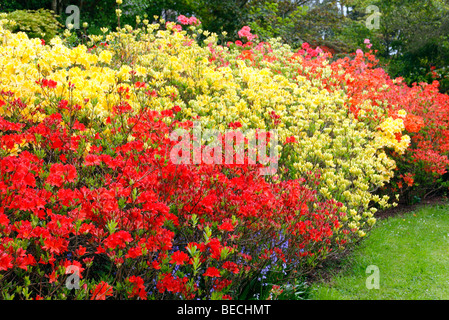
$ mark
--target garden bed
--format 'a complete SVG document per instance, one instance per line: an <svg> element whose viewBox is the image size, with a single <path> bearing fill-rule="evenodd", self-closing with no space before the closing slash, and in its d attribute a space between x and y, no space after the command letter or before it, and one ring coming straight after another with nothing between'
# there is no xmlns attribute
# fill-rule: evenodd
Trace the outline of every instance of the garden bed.
<svg viewBox="0 0 449 320"><path fill-rule="evenodd" d="M366 48L337 61L329 53L305 43L296 51L274 39L260 42L247 25L241 29L235 42L219 43L217 35L202 30L199 19L179 16L177 21L136 21L136 27L127 26L96 36L78 38L70 29L48 41L9 31L12 21L0 21L0 138L0 297L4 299L220 299L263 298L253 290L264 289L263 297L282 298L303 277L319 269L323 262L337 263L367 237L378 219L402 213L403 207L392 208L402 199L413 199L447 185L442 178L449 162L446 130L449 120L449 97L438 92L438 83L408 86L378 68L368 39Z"/></svg>

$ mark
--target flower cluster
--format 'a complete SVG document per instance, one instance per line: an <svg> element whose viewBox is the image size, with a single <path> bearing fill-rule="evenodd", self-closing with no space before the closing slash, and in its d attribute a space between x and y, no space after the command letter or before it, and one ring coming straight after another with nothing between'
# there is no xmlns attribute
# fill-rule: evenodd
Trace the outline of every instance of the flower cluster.
<svg viewBox="0 0 449 320"><path fill-rule="evenodd" d="M416 196L421 197L433 191L448 186L443 176L449 166L449 142L447 132L449 124L449 96L438 91L439 82L414 84L410 87L405 84L402 78L391 79L383 69L377 67L377 61L372 51L357 55L354 59L347 58L337 60L331 64L333 78L339 80L327 84L330 89L344 86L348 96L350 110L365 122L376 128L388 116L392 117L397 122L403 121L404 135L394 131L392 126L387 138L390 148L389 156L397 162L396 177L392 183L392 191L397 187L401 189L403 181L400 176L412 172L416 173L415 184L407 183L409 187L409 194L403 194L406 200L412 196L411 192ZM396 136L398 146L394 147L390 144L395 143L392 134ZM388 123L393 124L390 119Z"/></svg>
<svg viewBox="0 0 449 320"><path fill-rule="evenodd" d="M187 18L186 16L182 15L181 15L177 18L180 24L181 23L183 25L198 25L202 23L197 19L198 18L191 16L193 17Z"/></svg>
<svg viewBox="0 0 449 320"><path fill-rule="evenodd" d="M240 30L238 32L238 36L241 38L245 38L249 41L253 40L254 39L258 36L251 33L251 28L247 26L245 26Z"/></svg>

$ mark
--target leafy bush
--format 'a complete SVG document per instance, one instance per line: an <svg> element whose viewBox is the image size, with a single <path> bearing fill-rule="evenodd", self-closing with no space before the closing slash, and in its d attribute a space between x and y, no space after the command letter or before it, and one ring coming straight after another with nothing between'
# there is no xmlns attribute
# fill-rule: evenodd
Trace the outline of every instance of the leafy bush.
<svg viewBox="0 0 449 320"><path fill-rule="evenodd" d="M307 178L308 174L319 174L321 181L326 184L318 193L319 200L332 199L344 203L343 210L348 210L348 222L363 236L374 222L373 213L369 207L371 202L379 202L383 207L388 205L387 199L375 197L370 191L387 182L393 175L394 163L387 157L382 149L390 142L374 130L354 120L344 107L345 95L342 90L331 92L325 90L320 81L297 76L302 60L326 62L325 56L315 59L320 53L312 49L296 55L280 43L246 42L251 33L249 29L241 33L245 44L237 42L225 47L216 44L217 36L204 32L206 37L202 46L192 38L202 33L199 25L187 26L185 31L180 31L181 26L170 22L163 26L141 21L147 32L134 30L128 25L119 32L99 37L90 49L83 45L70 50L57 37L49 47L38 48L43 53L37 62L43 76L65 83L68 75L77 89L72 92L74 103L83 105L83 117L106 117L123 94L113 91L106 96L104 92L122 85L126 89L130 80L149 83L149 94L131 95L130 106L136 110L145 103L155 110L163 110L178 105L181 109L181 117L186 120L198 119L204 128L214 128L223 132L236 123L245 131L252 129L276 129L283 144L292 137L297 141L278 148L282 155L281 166L285 164L288 174L280 170L281 178ZM23 81L20 87L20 96L27 97L32 103L39 102L42 96L39 86L30 79ZM12 75L5 83L5 90L18 90L6 84L12 83L16 76ZM19 58L3 59L6 66ZM82 69L69 67L74 64L80 65ZM342 151L345 144L352 146Z"/></svg>
<svg viewBox="0 0 449 320"><path fill-rule="evenodd" d="M36 10L17 10L10 13L6 14L5 18L11 21L7 24L5 26L13 32L24 32L31 38L38 38L46 40L44 41L49 41L60 32L62 26L52 11L44 9L40 9Z"/></svg>

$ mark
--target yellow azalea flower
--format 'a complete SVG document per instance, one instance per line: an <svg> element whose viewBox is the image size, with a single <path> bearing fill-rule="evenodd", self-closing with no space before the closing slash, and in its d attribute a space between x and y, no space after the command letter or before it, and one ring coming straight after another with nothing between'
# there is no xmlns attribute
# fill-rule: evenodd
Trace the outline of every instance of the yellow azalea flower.
<svg viewBox="0 0 449 320"><path fill-rule="evenodd" d="M407 114L407 113L406 111L402 109L403 110L399 110L398 112L398 116L402 118L405 118Z"/></svg>
<svg viewBox="0 0 449 320"><path fill-rule="evenodd" d="M107 50L102 50L98 57L99 62L100 61L109 64L112 58L112 54L111 52Z"/></svg>

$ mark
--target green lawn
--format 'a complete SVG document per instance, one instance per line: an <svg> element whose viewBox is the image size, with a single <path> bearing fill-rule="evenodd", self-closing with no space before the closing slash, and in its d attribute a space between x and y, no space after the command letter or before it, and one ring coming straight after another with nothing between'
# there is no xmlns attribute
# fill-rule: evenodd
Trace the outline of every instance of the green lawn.
<svg viewBox="0 0 449 320"><path fill-rule="evenodd" d="M356 299L369 300L388 300L449 299L449 206L436 205L429 207L425 207L408 213L378 221L368 237L347 257L342 262L342 269L332 275L331 280L327 282L315 282L310 288L308 299L317 300L352 300ZM372 272L366 274L366 268L371 265L377 266L379 271L379 289L374 288L368 289L366 283Z"/></svg>

